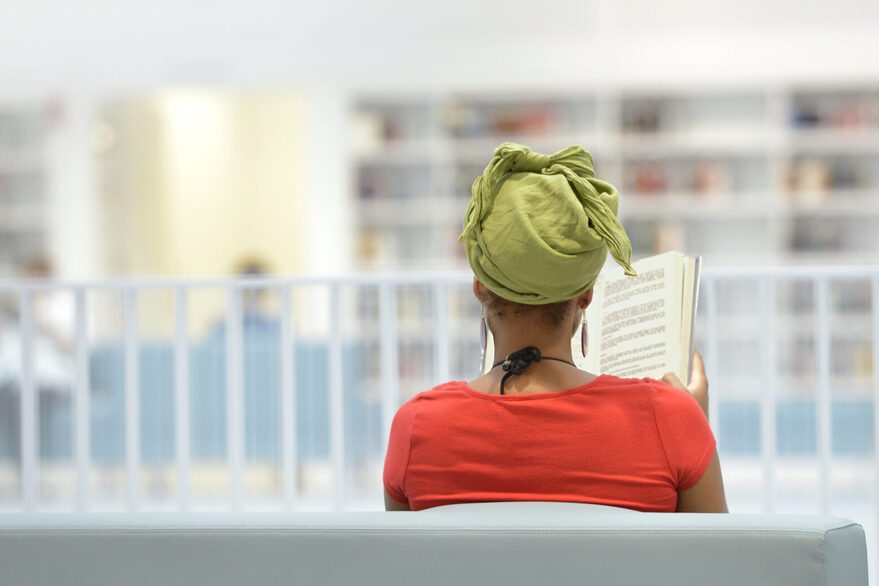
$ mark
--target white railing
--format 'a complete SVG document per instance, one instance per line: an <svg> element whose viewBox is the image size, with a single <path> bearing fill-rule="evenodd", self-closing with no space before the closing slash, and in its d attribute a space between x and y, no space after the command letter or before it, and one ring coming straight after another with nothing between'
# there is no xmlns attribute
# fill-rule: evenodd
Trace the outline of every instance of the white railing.
<svg viewBox="0 0 879 586"><path fill-rule="evenodd" d="M139 375L141 371L139 346L143 341L138 328L138 297L148 291L169 291L174 300L173 319L173 379L176 492L173 507L182 511L191 508L191 382L200 376L190 366L192 341L187 294L195 289L223 291L226 295L225 310L226 448L229 484L226 506L233 510L245 508L244 411L242 296L245 291L275 291L279 296L277 351L281 357L291 357L298 333L296 319L321 322L306 308L294 308L293 297L297 289L320 288L329 306L323 328L312 323L307 338L325 343L327 351L326 375L329 398L329 462L332 480L332 509L351 507L344 485L345 444L343 376L343 318L342 289L351 287L374 288L378 293L378 338L381 350L381 435L387 437L393 416L400 403L397 348L397 291L399 287L428 288L433 296L434 345L437 349L433 370L443 378L448 377L450 357L448 287L469 284L469 277L459 274L365 276L330 279L250 279L218 280L128 279L86 283L16 282L0 283L0 296L17 299L16 320L7 320L6 331L17 331L17 338L3 337L7 345L17 342L20 347L20 366L6 392L20 392L20 451L11 463L19 468L19 494L6 494L6 505L29 510L57 507L40 495L37 404L39 393L39 375L35 367L39 335L36 322L35 300L43 294L72 296L71 406L74 484L73 509L84 511L108 506L92 500L92 439L90 435L90 351L95 343L90 335L93 308L88 304L88 296L100 292L120 297L123 317L120 341L124 358L124 431L125 509L142 509L140 403ZM301 505L297 479L299 466L296 442L296 402L295 360L279 360L281 422L281 506L292 509ZM317 506L328 504L318 497Z"/></svg>
<svg viewBox="0 0 879 586"><path fill-rule="evenodd" d="M461 346L468 339L476 344L478 307L469 290L472 277L467 273L367 275L317 279L126 279L97 282L0 282L0 309L6 307L5 326L0 320L0 392L17 413L17 434L7 432L0 497L4 508L30 511L64 508L84 511L108 508L189 510L195 508L380 508L381 462L392 417L402 400L438 381L474 376L476 363ZM863 502L859 520L871 530L879 522L879 390L879 267L791 267L705 270L696 343L704 350L712 386L710 419L718 437L731 506L740 510L848 513L853 502ZM62 445L54 456L39 444L67 414L50 420L39 415L48 394L40 364L40 303L46 295L65 296L72 307L67 320L70 394L51 399L68 406L72 449L67 457ZM123 410L102 415L107 426L122 418L121 456L96 463L94 455L107 447L90 433L97 424L93 375L113 360L95 361L99 350L113 356L120 350ZM203 364L214 364L193 350L206 343L221 362L210 380L225 380L225 414L210 423L226 430L220 457L194 459L194 448L204 442L192 421L205 416L195 398L205 388ZM246 360L273 352L271 405L278 409L277 453L260 469L247 454L248 438L274 424L269 416L246 422L260 372ZM150 376L169 375L171 419L147 419L141 408L160 401L141 385ZM143 427L146 420L168 426L173 434L173 458L144 463L154 437ZM252 337L248 313L256 290L271 295L268 335ZM222 292L226 301L208 308L191 300L197 291ZM145 297L164 296L169 309L144 319ZM157 367L144 364L146 343L167 359ZM314 389L327 394L325 415L315 407L322 400ZM304 438L327 447L308 451ZM214 339L204 324L216 318ZM122 314L115 325L104 313ZM204 339L222 340L218 350ZM0 426L16 419L8 411ZM358 419L368 407L371 419ZM223 490L201 489L219 483ZM806 439L789 440L793 431ZM302 386L305 374L315 383ZM260 482L272 490L253 489ZM801 417L804 428L790 423ZM113 303L96 303L96 295Z"/></svg>

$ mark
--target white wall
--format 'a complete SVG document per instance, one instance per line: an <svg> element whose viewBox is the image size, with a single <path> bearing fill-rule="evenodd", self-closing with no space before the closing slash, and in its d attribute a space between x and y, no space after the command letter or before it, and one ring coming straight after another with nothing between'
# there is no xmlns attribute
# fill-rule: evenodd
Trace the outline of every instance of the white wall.
<svg viewBox="0 0 879 586"><path fill-rule="evenodd" d="M193 90L175 90L109 103L101 110L99 124L112 129L116 142L102 153L99 196L102 240L109 245L105 268L112 274L153 274L178 275L225 274L234 271L244 259L259 260L269 272L294 273L303 270L303 205L308 186L306 114L300 92L247 93Z"/></svg>
<svg viewBox="0 0 879 586"><path fill-rule="evenodd" d="M48 236L47 248L57 277L88 276L99 274L102 268L103 253L99 239L99 219L94 159L93 130L97 104L94 96L80 93L66 95L59 108L48 137L46 153L47 164L51 171L48 176L47 211L46 223Z"/></svg>
<svg viewBox="0 0 879 586"><path fill-rule="evenodd" d="M47 0L7 1L0 4L0 93L35 89L61 91L71 87L134 88L185 82L267 84L325 83L335 87L355 85L464 86L538 82L589 83L610 78L639 82L658 80L751 80L874 76L879 44L879 4L873 0L740 0L732 3L697 0L562 0L546 3L492 0L450 0L430 3L398 0L301 2L270 0L235 2L73 0L65 3Z"/></svg>

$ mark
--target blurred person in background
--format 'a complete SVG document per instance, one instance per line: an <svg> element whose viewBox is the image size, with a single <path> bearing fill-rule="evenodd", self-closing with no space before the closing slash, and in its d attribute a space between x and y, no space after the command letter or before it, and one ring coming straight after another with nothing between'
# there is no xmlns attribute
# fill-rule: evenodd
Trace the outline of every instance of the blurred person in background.
<svg viewBox="0 0 879 586"><path fill-rule="evenodd" d="M266 289L258 287L249 287L241 289L241 323L244 332L255 335L276 335L280 330L280 324L277 318L264 309ZM241 259L234 268L234 274L241 279L258 280L267 276L270 272L268 263L256 256ZM225 336L226 328L226 317L220 317L209 331L209 337L217 338Z"/></svg>
<svg viewBox="0 0 879 586"><path fill-rule="evenodd" d="M36 290L33 295L33 334L35 339L34 352L34 375L38 388L48 389L68 388L72 380L73 370L72 343L72 320L74 312L72 294L68 291L50 289ZM0 388L16 383L21 364L21 308L17 306L5 308L0 333ZM51 265L45 258L37 257L25 263L21 275L26 279L36 281L49 279L52 275Z"/></svg>
<svg viewBox="0 0 879 586"><path fill-rule="evenodd" d="M69 393L74 379L74 359L72 345L73 298L71 292L48 289L34 291L32 309L33 336L32 349L34 387L38 395L42 393ZM4 430L0 445L14 454L19 454L20 418L19 419L23 337L20 305L3 307L0 319L0 429ZM37 257L24 264L21 277L31 280L46 280L52 277L52 266L44 257Z"/></svg>
<svg viewBox="0 0 879 586"><path fill-rule="evenodd" d="M251 288L242 290L242 317L244 330L265 329L275 332L279 327L278 320L266 312L264 308L266 291L261 288ZM241 260L236 270L238 276L245 279L260 279L265 277L271 272L268 267L268 263L256 257Z"/></svg>
<svg viewBox="0 0 879 586"><path fill-rule="evenodd" d="M385 505L387 510L418 510L448 504L484 501L561 501L589 503L656 512L727 512L715 439L707 422L708 385L700 355L695 354L690 387L670 372L661 381L592 374L578 369L573 363L571 340L579 327L585 355L585 313L608 252L632 276L630 241L617 219L618 193L614 186L595 177L591 155L577 145L551 155L538 154L519 144L503 143L474 185L461 239L474 272L473 291L482 306L483 349L489 328L495 340L493 367L487 374L469 382L452 381L417 395L400 408L393 421L384 468Z"/></svg>
<svg viewBox="0 0 879 586"><path fill-rule="evenodd" d="M38 335L48 338L59 351L69 354L72 350L72 335L74 308L73 295L69 290L62 291L49 289L36 292L34 298L34 321ZM50 280L54 275L52 264L44 257L38 256L25 263L23 267L22 276L28 280L45 281Z"/></svg>

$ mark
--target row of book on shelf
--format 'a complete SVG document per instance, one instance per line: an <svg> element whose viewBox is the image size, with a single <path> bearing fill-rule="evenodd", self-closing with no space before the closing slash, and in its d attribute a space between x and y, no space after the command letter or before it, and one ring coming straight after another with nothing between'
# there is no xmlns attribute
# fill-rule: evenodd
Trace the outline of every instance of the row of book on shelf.
<svg viewBox="0 0 879 586"><path fill-rule="evenodd" d="M450 98L443 103L436 118L441 130L453 138L476 138L496 136L549 136L574 133L595 128L597 110L594 99L572 97L565 99L561 98L506 100L475 99L471 100ZM626 98L619 99L616 126L625 134L658 134L691 127L705 122L705 111L716 114L717 104L724 104L730 117L759 122L767 121L768 102L763 95L756 94L736 96L697 96ZM879 92L864 91L839 94L793 94L788 122L791 129L879 129ZM415 138L425 138L431 131L432 117L429 110L432 106L427 101L396 107L361 105L356 114L355 125L356 142L368 146Z"/></svg>
<svg viewBox="0 0 879 586"><path fill-rule="evenodd" d="M863 192L879 188L879 179L875 172L879 151L878 147L875 155L795 156L785 164L781 184L773 185L769 177L768 162L757 158L748 161L701 158L661 161L657 160L627 161L621 167L622 180L619 182L626 192L641 195L659 195L667 193L685 193L701 197L746 192L761 184L764 191L775 190L795 197L802 193L809 194L810 201L817 197L823 200L833 191ZM357 195L362 200L404 200L429 196L432 189L429 165L426 161L424 166L403 167L387 166L360 166L357 177ZM455 175L452 188L463 197L469 194L470 183L482 171L471 165L463 164L450 170Z"/></svg>

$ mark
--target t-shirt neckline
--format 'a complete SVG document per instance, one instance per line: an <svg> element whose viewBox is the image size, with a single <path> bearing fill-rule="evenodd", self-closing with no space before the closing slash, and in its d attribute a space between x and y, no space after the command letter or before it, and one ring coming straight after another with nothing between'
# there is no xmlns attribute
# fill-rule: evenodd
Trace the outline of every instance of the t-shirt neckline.
<svg viewBox="0 0 879 586"><path fill-rule="evenodd" d="M488 393L484 393L471 388L466 381L460 381L464 391L473 396L484 399L491 400L531 400L558 397L573 394L587 390L597 383L610 375L600 374L594 380L579 386L559 391L510 395L504 395Z"/></svg>

